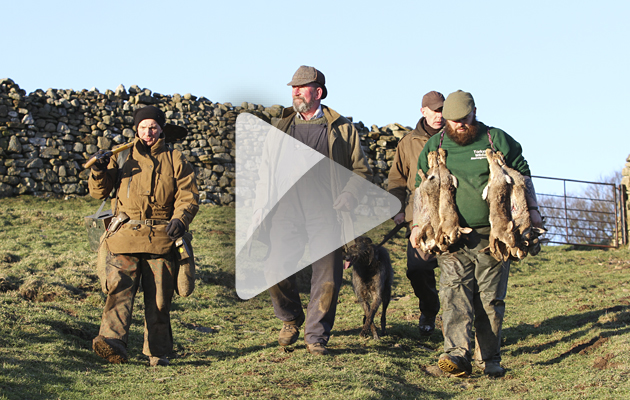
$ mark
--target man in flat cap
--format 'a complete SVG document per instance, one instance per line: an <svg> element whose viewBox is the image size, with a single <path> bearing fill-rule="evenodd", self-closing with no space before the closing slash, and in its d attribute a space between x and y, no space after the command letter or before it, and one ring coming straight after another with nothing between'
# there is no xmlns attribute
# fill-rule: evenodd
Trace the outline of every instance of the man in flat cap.
<svg viewBox="0 0 630 400"><path fill-rule="evenodd" d="M415 129L408 133L399 141L393 163L390 169L388 179L388 191L399 199L402 205L400 212L392 218L396 224L406 223L407 227L407 238L411 233L410 223L413 219L413 196L417 172L417 164L420 153L429 139L442 130L444 123L442 112L444 96L436 91L430 91L423 96L421 109L422 117L418 122ZM407 242L407 270L406 274L419 301L419 308L421 312L419 320L419 331L421 335L430 336L435 328L435 320L440 308L439 298L436 286L434 270L437 266L437 261L433 255L425 254Z"/></svg>
<svg viewBox="0 0 630 400"><path fill-rule="evenodd" d="M173 342L170 320L170 308L175 286L176 263L172 251L174 241L183 236L198 210L198 192L193 168L180 151L168 148L165 142L164 130L166 123L165 113L156 107L148 106L134 110L134 121L137 133L129 153L124 159L103 157L93 165L89 180L90 196L104 200L115 187L117 196L112 200L113 221L119 220L120 224L114 228L111 224L104 241L109 250L106 262L106 289L108 294L103 313L99 335L92 341L95 353L111 363L124 363L129 359L126 350L135 294L141 282L144 291L145 325L143 353L149 357L151 366L165 366L169 364L168 355L172 352Z"/></svg>
<svg viewBox="0 0 630 400"><path fill-rule="evenodd" d="M254 217L270 213L269 236L272 244L266 264L271 268L288 270L298 262L304 253L307 243L310 248L327 248L332 243L332 248L342 242L342 230L348 228L338 224L340 220L348 221L348 217L363 195L357 185L353 185L352 179L370 179L372 175L361 147L357 130L348 119L320 102L327 97L325 77L319 70L309 66L300 66L288 84L292 89L293 107L285 108L276 128L321 154L356 174L350 181L342 182L333 178L328 169L320 169L323 164L319 163L310 170L307 179L302 178L284 195L273 209L268 197L256 198ZM305 339L307 350L313 355L328 355L327 345L334 322L338 295L342 281L343 265L341 249L336 249L313 263L309 305L305 316L301 303L295 274L271 287L269 291L276 316L283 322L278 341L281 346L291 345L298 340L301 326L305 321ZM299 146L294 146L292 152L300 152ZM279 242L284 246L273 246ZM323 233L331 231L335 234Z"/></svg>
<svg viewBox="0 0 630 400"><path fill-rule="evenodd" d="M450 94L445 101L442 115L446 122L444 132L429 139L419 157L418 168L428 172L427 154L441 147L446 151L446 166L458 181L455 197L460 226L472 228L471 232L449 247L447 252L437 256L440 272L440 296L443 313L442 317L444 342L444 353L439 357L438 366L445 373L457 376L465 376L472 373L471 360L489 376L504 376L505 370L501 365L501 334L510 262L497 261L493 256L482 251L489 243L490 226L488 205L482 197L482 192L489 180L489 166L486 156L486 148L504 153L506 165L519 172L525 177L527 202L532 224L542 228L542 219L538 210L535 192L530 177L530 170L519 143L501 129L491 127L477 121L475 103L471 94L460 90ZM412 244L417 245L420 230L415 220L411 238ZM473 325L475 329L475 354L471 354L470 336ZM421 182L419 177L416 186Z"/></svg>

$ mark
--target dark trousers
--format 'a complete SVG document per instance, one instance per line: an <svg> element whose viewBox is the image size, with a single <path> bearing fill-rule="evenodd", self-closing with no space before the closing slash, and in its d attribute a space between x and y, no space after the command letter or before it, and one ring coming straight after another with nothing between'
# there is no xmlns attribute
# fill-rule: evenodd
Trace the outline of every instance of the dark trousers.
<svg viewBox="0 0 630 400"><path fill-rule="evenodd" d="M277 211L272 215L269 235L271 244L268 258L265 263L267 277L281 271L287 278L270 287L269 291L276 316L283 321L293 321L304 316L295 275L292 271L297 271L296 267L306 252L311 255L323 249L333 249L340 244L341 228L331 202L326 208L319 204L321 197L312 195L309 188L303 186L312 182L299 183L282 198L277 206ZM338 296L342 281L343 267L341 249L337 249L313 262L309 305L306 312L305 341L310 344L317 342L327 344L334 322Z"/></svg>
<svg viewBox="0 0 630 400"><path fill-rule="evenodd" d="M127 344L132 315L134 299L141 280L144 293L145 321L143 353L148 356L166 356L172 352L173 342L170 320L170 313L171 303L174 291L174 272L175 265L169 255L133 254L118 254L108 253L106 266L108 295L104 309L99 334L107 338L111 338L120 340Z"/></svg>
<svg viewBox="0 0 630 400"><path fill-rule="evenodd" d="M319 342L327 345L334 324L338 295L342 280L343 269L341 251L337 250L312 264L312 272L310 300L306 310L305 331L305 342L311 344ZM296 280L296 274L271 287L269 291L273 305L275 314L281 321L293 321L304 316Z"/></svg>
<svg viewBox="0 0 630 400"><path fill-rule="evenodd" d="M423 259L423 254L417 249L413 248L410 241L407 242L407 270L406 274L419 301L419 308L422 314L429 318L435 317L440 309L440 302L436 284L434 269L438 266L437 259L432 256L425 256L428 260Z"/></svg>

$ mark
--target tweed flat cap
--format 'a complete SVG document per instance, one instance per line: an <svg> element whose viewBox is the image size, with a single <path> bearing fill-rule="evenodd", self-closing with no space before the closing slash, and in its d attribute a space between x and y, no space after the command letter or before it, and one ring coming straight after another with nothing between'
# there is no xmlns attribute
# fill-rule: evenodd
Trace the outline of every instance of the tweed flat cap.
<svg viewBox="0 0 630 400"><path fill-rule="evenodd" d="M293 76L292 80L286 85L291 86L300 86L305 85L311 83L316 83L320 85L323 89L323 93L321 98L324 99L327 97L327 90L325 84L325 77L323 73L315 68L310 66L306 66L302 65L298 69Z"/></svg>

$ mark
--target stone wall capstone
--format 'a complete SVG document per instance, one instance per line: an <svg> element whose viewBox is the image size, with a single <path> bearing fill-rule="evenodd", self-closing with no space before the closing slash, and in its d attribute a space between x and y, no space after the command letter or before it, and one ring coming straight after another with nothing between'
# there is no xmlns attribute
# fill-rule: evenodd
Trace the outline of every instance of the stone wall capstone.
<svg viewBox="0 0 630 400"><path fill-rule="evenodd" d="M188 131L187 137L173 144L194 165L201 202L219 205L234 205L235 181L235 126L237 115L245 111L273 124L284 110L281 105L264 106L246 102L238 106L227 103L214 103L207 98L186 94L163 95L134 85L127 90L123 85L101 93L96 89L76 91L69 89L40 89L28 94L11 79L0 79L0 198L26 194L41 196L82 196L88 194L87 181L90 173L81 166L99 149L108 149L131 140L136 135L133 126L133 112L138 106L155 105L165 112L168 123L185 127ZM393 160L397 143L411 128L395 123L382 127L373 125L369 129L360 121L355 126L360 133L362 145L374 174L374 183L386 188L388 172Z"/></svg>

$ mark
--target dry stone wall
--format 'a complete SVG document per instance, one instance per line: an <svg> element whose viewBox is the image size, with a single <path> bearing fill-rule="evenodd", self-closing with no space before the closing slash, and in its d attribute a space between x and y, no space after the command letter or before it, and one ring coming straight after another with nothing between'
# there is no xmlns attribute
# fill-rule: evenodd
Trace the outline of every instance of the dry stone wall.
<svg viewBox="0 0 630 400"><path fill-rule="evenodd" d="M168 123L184 126L188 131L188 136L172 145L182 151L195 168L202 203L222 205L234 205L235 153L235 122L239 113L248 112L268 122L274 122L281 114L283 107L279 105L267 107L245 102L238 106L227 103L215 103L204 97L198 98L190 94L163 95L134 85L127 90L122 84L113 91L59 89L37 90L28 94L11 79L0 79L0 197L28 194L40 196L68 196L87 195L89 171L81 167L89 157L100 149L108 149L131 140L135 135L133 128L133 112L135 108L147 105L154 105L165 111ZM380 128L375 125L368 128L361 122L354 123L360 133L362 145L375 175L375 183L386 188L386 178L393 159L398 141L411 128L393 124Z"/></svg>

